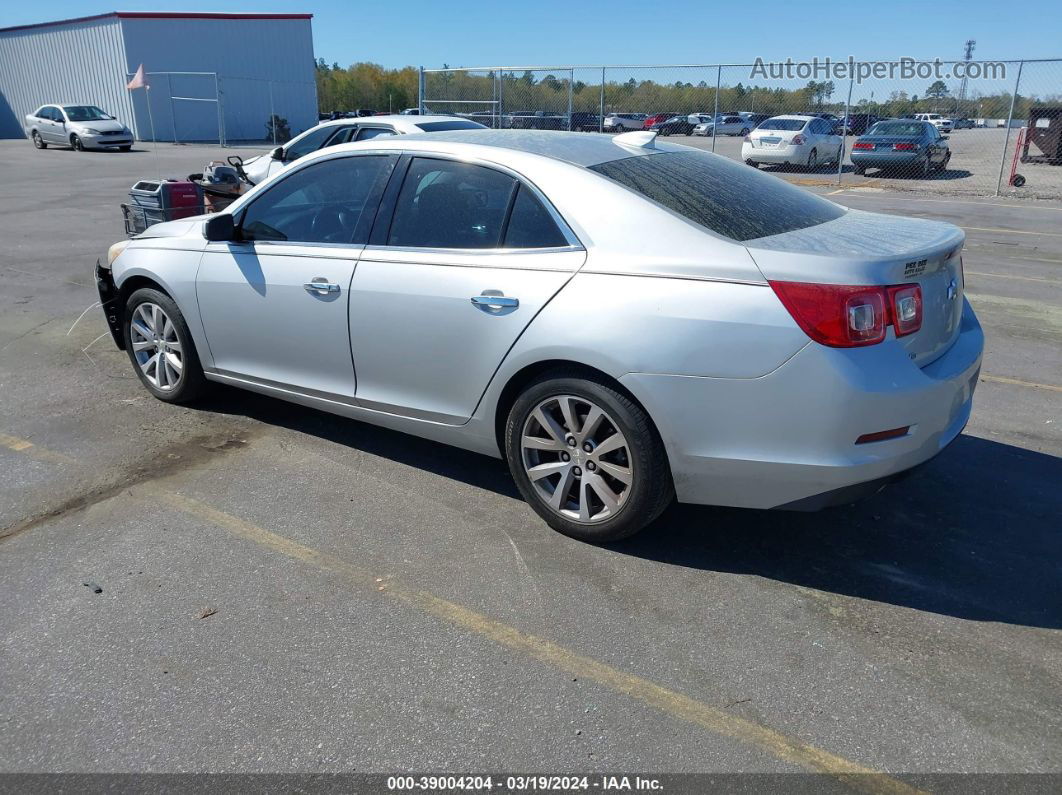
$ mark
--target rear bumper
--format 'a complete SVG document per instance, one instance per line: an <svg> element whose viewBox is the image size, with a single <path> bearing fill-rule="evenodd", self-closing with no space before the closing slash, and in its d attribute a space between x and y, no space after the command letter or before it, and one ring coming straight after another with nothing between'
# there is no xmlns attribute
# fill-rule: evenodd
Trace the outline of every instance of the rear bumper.
<svg viewBox="0 0 1062 795"><path fill-rule="evenodd" d="M778 148L769 148L755 147L745 142L742 146L742 159L767 164L791 164L804 163L810 153L810 148L803 146L789 146Z"/></svg>
<svg viewBox="0 0 1062 795"><path fill-rule="evenodd" d="M885 168L912 165L921 161L925 157L925 152L865 151L852 151L849 156L853 164L874 168Z"/></svg>
<svg viewBox="0 0 1062 795"><path fill-rule="evenodd" d="M780 368L762 378L742 379L703 378L634 373L620 379L644 404L656 423L667 448L679 501L750 508L812 509L874 491L898 475L934 457L960 433L969 418L982 356L983 334L969 303L965 303L960 334L948 352L923 369L910 361L903 347L893 339L869 348L837 349L809 343ZM854 441L863 434L910 425L907 436L858 446Z"/></svg>

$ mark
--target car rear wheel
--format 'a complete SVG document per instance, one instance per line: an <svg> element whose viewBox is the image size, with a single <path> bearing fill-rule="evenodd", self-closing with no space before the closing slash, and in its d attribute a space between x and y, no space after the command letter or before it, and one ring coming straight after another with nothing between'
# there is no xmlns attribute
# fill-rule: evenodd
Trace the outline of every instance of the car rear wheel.
<svg viewBox="0 0 1062 795"><path fill-rule="evenodd" d="M34 145L38 149L42 149L42 150L47 148L47 143L43 141L43 140L38 131L34 130L31 137Z"/></svg>
<svg viewBox="0 0 1062 795"><path fill-rule="evenodd" d="M554 530L578 539L598 543L611 542L634 534L656 519L674 499L673 485L662 441L645 411L633 400L604 381L588 378L580 373L555 372L533 383L516 399L507 419L505 438L506 454L512 475L524 499Z"/></svg>
<svg viewBox="0 0 1062 795"><path fill-rule="evenodd" d="M945 156L942 162L938 167L938 171L942 172L946 170L950 161L951 154L950 150Z"/></svg>
<svg viewBox="0 0 1062 795"><path fill-rule="evenodd" d="M866 166L862 165L854 165L853 170L856 175L864 175L866 171Z"/></svg>
<svg viewBox="0 0 1062 795"><path fill-rule="evenodd" d="M817 150L813 148L809 154L806 165L807 171L812 171L818 167L818 161Z"/></svg>
<svg viewBox="0 0 1062 795"><path fill-rule="evenodd" d="M126 350L142 383L155 397L166 402L179 403L192 401L203 394L208 386L189 331L183 315L173 300L161 291L151 288L142 288L132 293L125 306L124 337Z"/></svg>
<svg viewBox="0 0 1062 795"><path fill-rule="evenodd" d="M746 136L750 134L750 129L746 127L741 130L740 134L738 135L745 136Z"/></svg>
<svg viewBox="0 0 1062 795"><path fill-rule="evenodd" d="M751 159L746 159L745 161L746 165L750 166L754 168L758 168L759 164L755 161Z"/></svg>
<svg viewBox="0 0 1062 795"><path fill-rule="evenodd" d="M930 156L929 156L928 152L919 162L916 168L916 173L919 177L924 179L930 177L933 169Z"/></svg>
<svg viewBox="0 0 1062 795"><path fill-rule="evenodd" d="M84 146L82 141L79 136L75 134L71 136L70 141L72 148L76 151L84 151Z"/></svg>

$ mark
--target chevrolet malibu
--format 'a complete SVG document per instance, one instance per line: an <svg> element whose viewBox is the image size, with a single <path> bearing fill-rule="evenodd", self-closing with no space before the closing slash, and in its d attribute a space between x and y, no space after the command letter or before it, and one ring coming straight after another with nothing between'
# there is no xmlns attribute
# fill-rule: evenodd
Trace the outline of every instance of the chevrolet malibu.
<svg viewBox="0 0 1062 795"><path fill-rule="evenodd" d="M984 344L978 321L963 295L963 232L951 224L850 210L721 156L658 141L648 130L613 136L539 131L472 130L374 139L320 150L238 199L224 213L160 224L112 247L95 273L109 328L147 390L165 402L190 402L216 381L505 459L522 494L549 526L580 539L603 542L630 535L653 521L672 501L758 508L812 509L864 495L934 456L961 432L969 416Z"/></svg>

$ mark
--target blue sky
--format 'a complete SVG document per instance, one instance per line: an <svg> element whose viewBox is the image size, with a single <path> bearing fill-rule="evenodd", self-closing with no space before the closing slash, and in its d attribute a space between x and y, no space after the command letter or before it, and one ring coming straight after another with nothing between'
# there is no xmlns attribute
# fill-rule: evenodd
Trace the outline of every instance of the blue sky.
<svg viewBox="0 0 1062 795"><path fill-rule="evenodd" d="M750 62L755 58L804 60L816 56L892 59L901 56L950 59L961 56L964 39L977 39L976 57L986 59L1062 57L1057 3L1038 0L1015 4L986 0L961 2L892 0L877 3L839 2L833 11L828 3L793 0L765 3L761 7L745 2L712 3L705 0L666 0L659 2L616 0L537 0L533 2L466 2L447 0L183 0L175 3L120 1L120 10L174 10L312 12L316 55L345 66L364 59L388 66L421 65L426 67L513 64L685 63ZM55 0L45 5L5 3L0 11L0 27L100 13L114 8L78 0Z"/></svg>

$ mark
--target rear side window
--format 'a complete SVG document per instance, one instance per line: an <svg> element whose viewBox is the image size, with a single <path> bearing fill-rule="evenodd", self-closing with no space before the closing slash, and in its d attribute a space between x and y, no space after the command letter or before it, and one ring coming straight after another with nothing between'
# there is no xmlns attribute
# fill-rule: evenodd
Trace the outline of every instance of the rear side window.
<svg viewBox="0 0 1062 795"><path fill-rule="evenodd" d="M568 242L539 200L526 186L520 185L512 208L504 242L505 248L541 248L567 246Z"/></svg>
<svg viewBox="0 0 1062 795"><path fill-rule="evenodd" d="M332 125L314 130L298 140L285 147L284 152L285 160L289 162L293 161L324 146L325 142L334 134L335 129Z"/></svg>
<svg viewBox="0 0 1062 795"><path fill-rule="evenodd" d="M636 156L598 164L590 168L718 235L741 241L779 234L824 223L839 217L844 213L843 208L779 179L723 157L703 152L684 152Z"/></svg>

